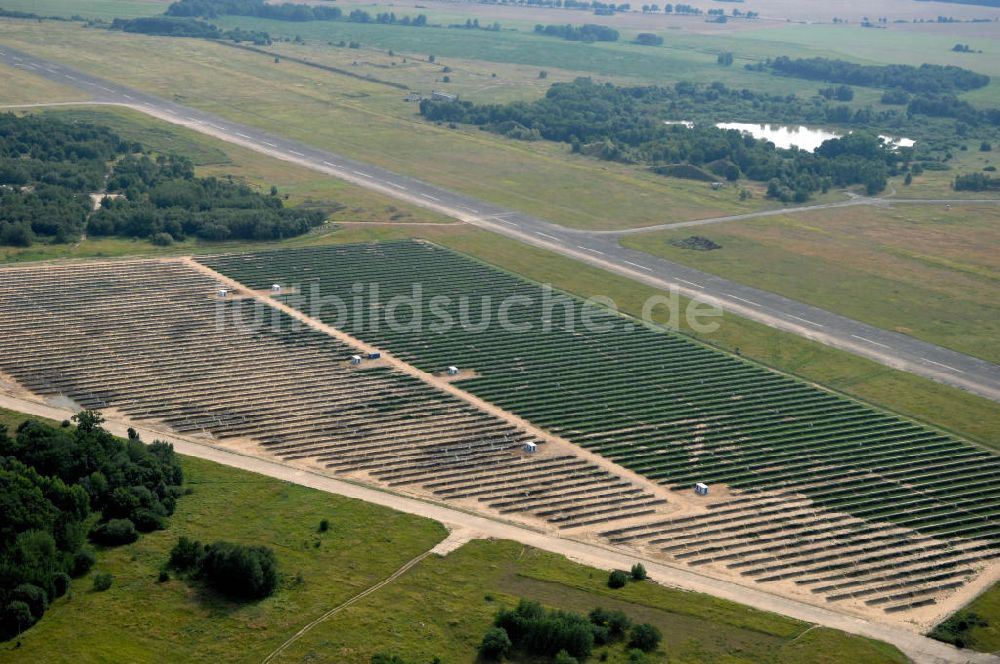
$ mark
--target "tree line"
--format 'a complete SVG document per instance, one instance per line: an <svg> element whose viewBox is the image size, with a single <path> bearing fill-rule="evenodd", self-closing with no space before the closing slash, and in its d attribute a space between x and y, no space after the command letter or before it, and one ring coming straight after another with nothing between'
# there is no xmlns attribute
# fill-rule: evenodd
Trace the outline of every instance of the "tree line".
<svg viewBox="0 0 1000 664"><path fill-rule="evenodd" d="M268 32L262 31L248 31L240 28L224 31L213 25L193 18L160 16L162 17L142 17L134 19L115 18L109 27L113 30L150 35L210 39L227 39L238 43L245 41L260 45L269 45L273 42Z"/></svg>
<svg viewBox="0 0 1000 664"><path fill-rule="evenodd" d="M132 429L127 440L117 439L101 426L104 420L97 412L85 411L74 417L75 429L68 420L57 426L34 420L24 420L12 435L0 425L0 567L0 639L10 639L39 621L51 601L67 593L72 579L88 572L96 561L94 550L86 545L87 539L108 547L133 541L142 533L164 528L182 492L183 473L171 445L156 441L146 446ZM110 578L102 579L99 585L110 584Z"/></svg>
<svg viewBox="0 0 1000 664"><path fill-rule="evenodd" d="M648 165L659 174L710 180L746 178L768 183L768 195L783 201L805 201L811 194L836 186L862 184L870 194L884 189L887 178L909 154L890 150L878 136L861 131L827 142L814 153L798 150L783 150L736 130L722 130L711 124L666 124L666 118L684 97L705 95L726 106L726 98L733 96L726 88L706 89L686 82L672 87L628 87L595 83L587 77L552 85L543 98L535 101L479 105L464 101L422 100L419 111L430 120L471 124L517 139L542 139L569 143L573 151L608 160Z"/></svg>
<svg viewBox="0 0 1000 664"><path fill-rule="evenodd" d="M216 18L226 15L244 16L276 20L305 22L310 21L339 21L346 20L351 22L396 24L419 27L427 25L427 16L420 14L414 17L406 16L398 18L391 12L379 13L374 17L366 11L358 9L352 11L347 15L338 7L292 3L274 4L259 0L178 0L167 7L165 15L171 17L185 17Z"/></svg>
<svg viewBox="0 0 1000 664"><path fill-rule="evenodd" d="M77 239L84 231L95 236L113 235L153 239L162 245L191 236L209 240L242 239L264 240L286 238L303 233L324 222L325 216L321 211L286 208L277 195L263 195L246 186L224 179L195 177L192 162L181 156L148 154L140 144L127 141L106 128L87 123L70 123L45 115L16 116L6 113L0 116L0 245L28 246L35 241L66 242ZM106 191L99 210L94 212L90 194Z"/></svg>
<svg viewBox="0 0 1000 664"><path fill-rule="evenodd" d="M563 25L545 25L539 24L534 26L534 33L542 35L558 37L572 41L594 42L598 41L613 42L619 40L619 32L606 26L594 24L586 24L575 26L569 24Z"/></svg>
<svg viewBox="0 0 1000 664"><path fill-rule="evenodd" d="M846 61L819 57L793 60L785 55L757 65L748 65L748 68L767 68L779 73L812 80L880 88L899 88L912 93L935 93L976 90L989 84L990 77L967 69L951 65L922 64L918 67L900 64L880 65L863 65Z"/></svg>

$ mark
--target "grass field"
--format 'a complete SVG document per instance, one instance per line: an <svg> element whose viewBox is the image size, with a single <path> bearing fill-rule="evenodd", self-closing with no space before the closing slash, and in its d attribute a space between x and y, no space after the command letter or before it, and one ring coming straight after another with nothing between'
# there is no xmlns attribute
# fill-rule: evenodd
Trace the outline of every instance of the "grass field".
<svg viewBox="0 0 1000 664"><path fill-rule="evenodd" d="M0 106L7 105L79 101L86 101L92 97L86 92L52 82L24 69L0 65L0 79L4 83L0 88Z"/></svg>
<svg viewBox="0 0 1000 664"><path fill-rule="evenodd" d="M733 222L703 227L625 236L622 244L737 281L809 303L887 329L894 330L994 362L1000 361L996 340L1000 335L1000 257L995 250L1000 242L1000 205L929 206L901 205L891 209L860 207ZM670 244L694 234L706 236L723 247L712 251L695 251Z"/></svg>
<svg viewBox="0 0 1000 664"><path fill-rule="evenodd" d="M475 662L475 649L499 607L513 605L522 597L533 598L550 607L586 613L597 606L625 611L633 620L655 624L665 636L660 651L649 661L676 664L741 663L845 662L886 663L907 661L894 648L822 628L805 631L803 623L746 609L713 598L671 590L646 583L633 584L618 592L606 588L606 573L570 563L556 556L504 541L475 541L444 558L428 558L395 583L390 592L376 593L324 623L293 645L280 660L286 662L363 662L386 645L370 641L371 634L390 634L408 647L393 651L417 662L429 662L434 655L449 663ZM607 651L609 663L628 662L620 644L607 648L595 648L595 662ZM423 609L432 605L438 620L422 619Z"/></svg>
<svg viewBox="0 0 1000 664"><path fill-rule="evenodd" d="M68 662L259 661L308 621L380 580L445 536L443 528L434 522L205 461L182 456L186 484L195 491L180 500L168 530L149 534L132 545L99 551L97 565L89 575L74 582L69 595L55 602L39 623L14 643L0 644L0 657L11 662ZM499 606L525 596L553 607L584 611L599 606L625 610L634 620L654 622L666 635L662 651L652 661L690 662L796 662L803 656L817 662L902 662L906 659L892 646L760 611L715 598L643 583L615 592L605 586L606 573L572 563L561 557L503 541L474 541L445 558L431 557L387 588L319 626L280 659L366 664L376 652L394 652L410 658L441 656L448 662L473 662L479 639ZM219 538L274 547L283 575L276 595L253 604L236 604L175 579L160 584L155 578L180 534L211 541ZM103 594L90 590L91 575L105 571L114 574L114 586ZM26 416L0 409L0 423L14 428ZM315 528L323 517L330 521L330 530L320 535ZM609 661L625 661L618 645Z"/></svg>

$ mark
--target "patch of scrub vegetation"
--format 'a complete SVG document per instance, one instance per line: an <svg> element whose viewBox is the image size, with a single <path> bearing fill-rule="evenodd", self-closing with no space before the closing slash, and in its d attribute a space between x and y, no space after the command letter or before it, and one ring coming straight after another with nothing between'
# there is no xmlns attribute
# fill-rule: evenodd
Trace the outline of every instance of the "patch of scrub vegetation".
<svg viewBox="0 0 1000 664"><path fill-rule="evenodd" d="M73 583L65 597L51 601L44 619L20 636L19 642L0 643L0 660L15 662L99 662L104 661L161 662L166 652L173 661L259 661L307 622L391 574L403 564L445 537L445 529L436 522L190 457L177 456L190 494L181 498L166 530L150 532L129 545L97 549L94 569ZM278 563L277 586L272 596L254 601L232 600L208 582L192 584L162 571L179 537L208 542L224 541L247 548L269 547ZM33 417L0 409L0 422L12 430ZM99 573L111 575L112 583L107 592L90 591ZM317 524L326 519L328 528L318 533Z"/></svg>
<svg viewBox="0 0 1000 664"><path fill-rule="evenodd" d="M997 653L1000 649L1000 583L997 583L966 606L936 626L928 635L932 637L959 646L985 652Z"/></svg>

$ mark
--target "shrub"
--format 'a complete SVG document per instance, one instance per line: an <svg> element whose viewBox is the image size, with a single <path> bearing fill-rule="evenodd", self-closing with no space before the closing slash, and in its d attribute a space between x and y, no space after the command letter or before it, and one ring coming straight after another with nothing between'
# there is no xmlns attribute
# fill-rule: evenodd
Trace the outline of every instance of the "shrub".
<svg viewBox="0 0 1000 664"><path fill-rule="evenodd" d="M71 571L72 576L79 577L89 572L96 562L96 556L92 549L81 549L74 554Z"/></svg>
<svg viewBox="0 0 1000 664"><path fill-rule="evenodd" d="M29 607L31 614L35 620L40 619L48 607L48 597L45 590L35 585L24 583L15 587L11 595L12 600L23 602Z"/></svg>
<svg viewBox="0 0 1000 664"><path fill-rule="evenodd" d="M618 589L624 587L627 582L627 574L621 570L615 570L610 573L608 580L608 586L613 589Z"/></svg>
<svg viewBox="0 0 1000 664"><path fill-rule="evenodd" d="M93 588L95 591L102 592L107 590L112 586L113 580L113 576L109 573L99 573L94 576L93 583Z"/></svg>
<svg viewBox="0 0 1000 664"><path fill-rule="evenodd" d="M189 570L197 567L203 553L203 548L200 542L189 538L185 536L181 536L170 552L169 566L178 570Z"/></svg>
<svg viewBox="0 0 1000 664"><path fill-rule="evenodd" d="M165 570L160 570L158 577L158 583L164 583L170 581L170 576L168 571L164 569Z"/></svg>
<svg viewBox="0 0 1000 664"><path fill-rule="evenodd" d="M28 605L24 602L19 600L14 600L7 604L4 608L0 622L0 637L5 638L9 638L22 632L34 624L35 620Z"/></svg>
<svg viewBox="0 0 1000 664"><path fill-rule="evenodd" d="M157 246L169 246L173 244L173 237L169 233L162 232L153 234L150 239L151 243Z"/></svg>
<svg viewBox="0 0 1000 664"><path fill-rule="evenodd" d="M633 580L640 581L647 579L647 572L644 566L640 563L637 563L632 566L631 571L631 576Z"/></svg>
<svg viewBox="0 0 1000 664"><path fill-rule="evenodd" d="M204 555L201 560L201 571L207 581L219 591L231 597L242 599L260 599L273 593L278 584L277 561L272 550L262 546L248 546L226 542L217 542L206 547Z"/></svg>
<svg viewBox="0 0 1000 664"><path fill-rule="evenodd" d="M139 536L134 524L130 519L113 519L98 526L92 533L92 538L99 543L108 546L113 546L131 543L137 540Z"/></svg>
<svg viewBox="0 0 1000 664"><path fill-rule="evenodd" d="M320 521L318 530L322 533L329 531L330 524L329 520L324 518Z"/></svg>
<svg viewBox="0 0 1000 664"><path fill-rule="evenodd" d="M652 652L658 647L662 639L662 634L656 627L647 623L635 625L632 629L628 646L646 652Z"/></svg>
<svg viewBox="0 0 1000 664"><path fill-rule="evenodd" d="M935 627L930 633L931 637L954 645L962 649L969 643L971 630L976 627L985 627L989 626L988 620L974 611L960 610Z"/></svg>
<svg viewBox="0 0 1000 664"><path fill-rule="evenodd" d="M57 572L52 577L53 598L63 597L68 592L71 582L69 575L62 572Z"/></svg>
<svg viewBox="0 0 1000 664"><path fill-rule="evenodd" d="M594 642L592 627L583 616L565 611L547 611L538 603L522 599L514 610L501 610L496 617L495 626L505 629L515 649L524 650L527 654L554 657L560 650L564 650L570 655L579 659L585 659L590 655Z"/></svg>
<svg viewBox="0 0 1000 664"><path fill-rule="evenodd" d="M589 613L589 619L594 626L606 629L609 642L622 640L631 626L631 620L620 610L608 611L602 608L596 608Z"/></svg>
<svg viewBox="0 0 1000 664"><path fill-rule="evenodd" d="M553 664L579 664L578 660L570 655L566 650L560 650L556 655L553 661Z"/></svg>
<svg viewBox="0 0 1000 664"><path fill-rule="evenodd" d="M493 627L486 632L479 647L479 654L482 659L489 661L498 661L507 655L512 647L512 643L506 631L500 627Z"/></svg>
<svg viewBox="0 0 1000 664"><path fill-rule="evenodd" d="M408 661L403 659L397 655L391 655L384 653L379 653L371 657L370 664L411 664Z"/></svg>

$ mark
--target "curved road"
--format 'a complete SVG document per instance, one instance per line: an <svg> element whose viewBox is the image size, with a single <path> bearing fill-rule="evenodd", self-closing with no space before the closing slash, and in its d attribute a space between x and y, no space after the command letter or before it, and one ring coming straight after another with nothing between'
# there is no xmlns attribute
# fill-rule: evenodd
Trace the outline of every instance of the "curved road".
<svg viewBox="0 0 1000 664"><path fill-rule="evenodd" d="M917 374L1000 402L1000 366L895 332L888 331L773 293L753 288L621 246L618 233L569 229L432 185L420 180L348 158L136 90L0 44L0 62L85 91L94 98L87 102L128 106L151 115L281 159L301 165L469 223L588 263L658 288L669 289L743 317L871 359L889 367ZM671 224L665 227L714 223L828 207L885 204L885 199L860 198L833 204L769 211ZM970 201L958 201L929 201L957 204ZM655 226L630 232L660 228Z"/></svg>

